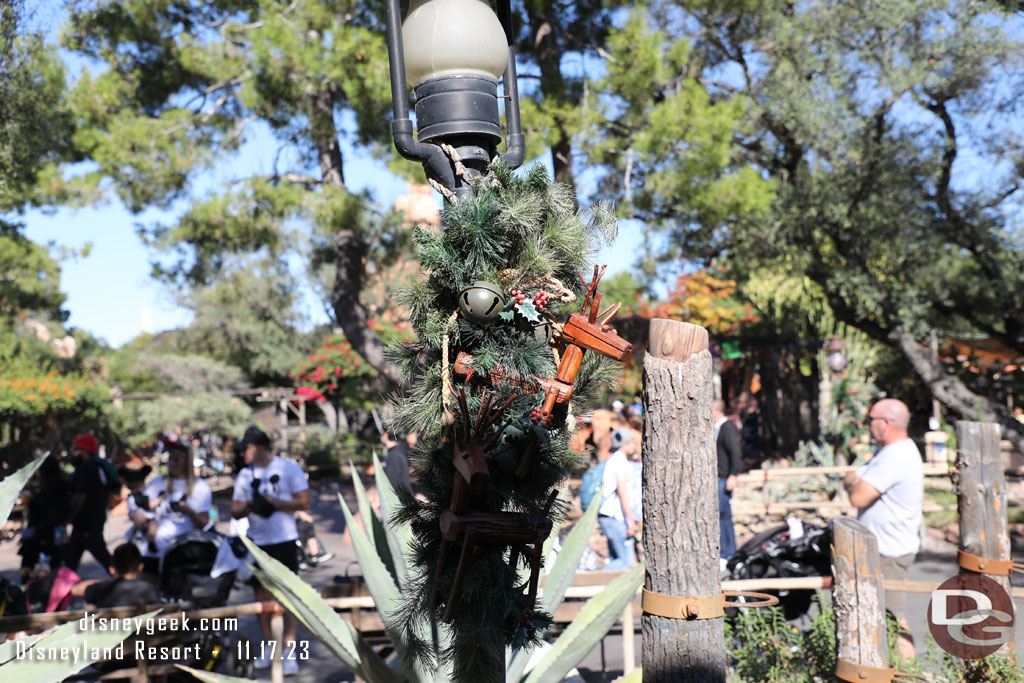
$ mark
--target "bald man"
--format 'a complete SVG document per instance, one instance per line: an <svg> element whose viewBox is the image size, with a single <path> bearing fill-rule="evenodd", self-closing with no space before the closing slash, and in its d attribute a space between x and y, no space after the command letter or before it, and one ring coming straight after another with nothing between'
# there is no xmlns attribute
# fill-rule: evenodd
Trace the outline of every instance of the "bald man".
<svg viewBox="0 0 1024 683"><path fill-rule="evenodd" d="M893 399L885 399L873 404L868 415L868 425L872 439L879 449L870 461L845 477L844 484L852 505L859 509L858 519L876 535L884 579L903 580L919 549L924 489L922 458L916 445L908 436L909 410L903 402ZM904 657L913 656L914 650L904 612L903 592L885 591L886 608L898 618L903 629L898 646Z"/></svg>

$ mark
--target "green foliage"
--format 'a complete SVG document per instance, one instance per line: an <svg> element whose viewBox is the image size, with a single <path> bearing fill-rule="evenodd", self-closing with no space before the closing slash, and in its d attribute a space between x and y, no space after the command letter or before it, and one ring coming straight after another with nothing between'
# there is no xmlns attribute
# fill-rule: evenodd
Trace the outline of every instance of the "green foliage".
<svg viewBox="0 0 1024 683"><path fill-rule="evenodd" d="M275 559L267 555L247 538L241 537L256 561L254 572L261 583L308 631L316 637L351 670L364 679L376 683L398 683L403 679L386 666L383 661L363 639L351 624L343 619L327 604L317 591ZM352 529L354 537L358 530Z"/></svg>
<svg viewBox="0 0 1024 683"><path fill-rule="evenodd" d="M812 304L822 297L837 318L898 352L904 371L908 360L943 402L968 416L980 411L1024 439L1003 409L991 400L976 401L956 379L931 380L927 355L915 353L930 328L985 333L1021 351L1021 310L1012 293L1020 290L1024 263L1019 220L1020 142L1014 119L1020 103L1014 79L1024 61L1024 44L993 3L890 2L810 3L792 7L767 3L656 3L674 25L694 27L692 67L715 102L745 101L747 126L729 143L735 165L755 168L774 183L775 198L762 220L734 222L717 243L707 238L708 223L679 237L702 249L726 256L741 287L769 272L781 281L813 281ZM672 218L685 225L690 214L673 210ZM990 118L993 111L1015 111L1014 116Z"/></svg>
<svg viewBox="0 0 1024 683"><path fill-rule="evenodd" d="M856 464L865 459L870 451L870 445L867 438L868 426L865 421L871 402L877 398L878 388L873 381L872 374L877 354L876 344L860 331L839 324L835 330L843 341L848 366L838 379L834 378L828 370L827 359L828 353L823 349L818 352L818 363L829 391L827 398L819 408L823 416L822 425L822 437L847 464Z"/></svg>
<svg viewBox="0 0 1024 683"><path fill-rule="evenodd" d="M130 445L137 445L153 438L158 431L169 430L180 433L209 431L223 435L240 433L252 419L252 408L229 392L247 387L239 369L205 356L139 353L123 350L115 355L116 362L112 363L111 380L119 383L123 393L135 391L154 391L163 394L151 399L124 401L123 407L109 407L109 416L118 435Z"/></svg>
<svg viewBox="0 0 1024 683"><path fill-rule="evenodd" d="M0 271L5 275L0 281L0 317L10 318L21 312L39 313L58 320L64 319L65 315L60 309L67 297L59 290L60 270L58 263L51 257L48 249L29 240L15 227L6 223L0 217ZM0 142L0 150L4 144Z"/></svg>
<svg viewBox="0 0 1024 683"><path fill-rule="evenodd" d="M311 346L293 332L297 279L305 278L364 359L386 375L394 373L383 358L383 343L364 323L370 316L361 297L369 274L380 275L407 246L406 235L393 215L376 207L369 193L354 193L346 184L345 140L363 155L387 159L397 156L389 139L389 87L381 5L357 0L339 3L322 0L292 4L236 0L185 6L160 0L86 0L72 4L62 38L63 47L89 59L91 68L78 74L67 97L77 125L73 139L75 152L89 164L45 169L41 193L51 202L69 204L97 203L115 196L132 212L189 204L174 221L140 227L140 236L157 252L153 273L183 297L197 315L186 336L188 348L241 367L253 385L281 384ZM273 139L256 165L232 163L255 131ZM207 172L217 167L217 181L209 187ZM299 263L307 265L306 273L294 272Z"/></svg>
<svg viewBox="0 0 1024 683"><path fill-rule="evenodd" d="M42 36L25 31L23 25L24 0L4 2L0 10L0 228L7 229L8 223L3 216L35 200L38 175L45 165L68 156L72 118L64 99L64 69L54 50L45 46ZM6 251L12 247L0 243L0 265L6 273ZM0 295L0 306L4 303L5 295Z"/></svg>
<svg viewBox="0 0 1024 683"><path fill-rule="evenodd" d="M331 336L303 362L293 369L292 376L294 382L314 400L329 400L333 404L349 408L372 407L375 397L372 392L372 381L380 375L357 355L343 334L336 334Z"/></svg>
<svg viewBox="0 0 1024 683"><path fill-rule="evenodd" d="M594 87L602 96L593 114L585 145L590 161L601 168L600 195L621 198L620 211L644 221L650 229L667 230L666 250L654 260L674 259L681 255L703 259L727 239L727 227L748 219L762 218L768 212L776 191L753 167L735 163L733 139L744 131L750 106L746 97L712 97L697 79L693 67L694 55L686 38L674 38L644 6L634 9L620 27L611 30L606 48L608 52L607 73ZM654 274L655 262L640 263L647 275Z"/></svg>
<svg viewBox="0 0 1024 683"><path fill-rule="evenodd" d="M78 358L66 359L58 357L53 349L25 326L0 319L0 418L22 432L20 438L23 455L48 442L53 435L54 420L60 420L63 426L70 429L83 423L95 426L108 402L108 388L84 372Z"/></svg>
<svg viewBox="0 0 1024 683"><path fill-rule="evenodd" d="M297 309L302 286L280 264L244 261L220 270L213 285L188 287L179 298L179 303L194 312L194 318L185 329L173 336L167 350L180 354L199 353L240 369L251 386L284 386L290 384L290 372L313 347L315 342L299 330L306 321Z"/></svg>
<svg viewBox="0 0 1024 683"><path fill-rule="evenodd" d="M803 632L786 622L781 609L777 607L738 610L738 616L725 619L726 640L732 652L733 664L738 680L761 683L813 683L817 681L832 680L836 659L835 620L830 601L822 600L819 592L819 609L808 632Z"/></svg>

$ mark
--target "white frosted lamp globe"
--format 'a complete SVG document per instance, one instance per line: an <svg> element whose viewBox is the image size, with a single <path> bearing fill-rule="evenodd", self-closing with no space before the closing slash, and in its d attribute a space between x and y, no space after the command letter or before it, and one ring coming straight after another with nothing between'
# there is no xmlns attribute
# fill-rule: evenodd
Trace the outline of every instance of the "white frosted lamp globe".
<svg viewBox="0 0 1024 683"><path fill-rule="evenodd" d="M497 17L488 4L482 0L411 0L409 12L402 26L406 71L409 84L414 86L426 80L443 76L464 75L483 77L497 82L503 73L508 59L508 47L504 31Z"/></svg>

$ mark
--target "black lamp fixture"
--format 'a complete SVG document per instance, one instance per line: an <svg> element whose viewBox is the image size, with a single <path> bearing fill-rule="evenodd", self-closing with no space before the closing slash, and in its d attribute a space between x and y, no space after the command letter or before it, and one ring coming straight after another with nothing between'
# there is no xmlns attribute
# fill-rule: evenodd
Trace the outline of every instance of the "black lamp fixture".
<svg viewBox="0 0 1024 683"><path fill-rule="evenodd" d="M387 36L394 120L392 126L396 148L403 157L423 164L428 176L459 198L473 194L468 181L481 177L497 155L512 169L521 166L526 152L520 121L510 0L496 0L497 14L486 0L409 0L409 10L403 25L400 14L400 0L386 0ZM498 79L503 79L507 128L506 152L497 151L502 140L497 91ZM417 129L415 139L409 114L407 80L413 88ZM440 145L449 145L460 159L465 174L457 175L454 160Z"/></svg>

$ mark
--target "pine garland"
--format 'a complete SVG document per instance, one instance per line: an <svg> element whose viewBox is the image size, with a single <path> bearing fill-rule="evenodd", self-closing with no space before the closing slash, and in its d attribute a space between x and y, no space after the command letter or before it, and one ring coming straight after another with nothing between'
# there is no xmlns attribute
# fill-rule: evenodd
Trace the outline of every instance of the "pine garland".
<svg viewBox="0 0 1024 683"><path fill-rule="evenodd" d="M453 680L477 683L504 680L506 648L538 641L551 616L533 613L527 597L528 567L510 568L508 546L483 545L470 565L450 628L439 624L451 591L460 548L448 552L439 580L434 579L442 543L439 519L453 502L453 433L443 427L443 380L442 345L447 337L450 365L461 350L474 355L471 366L481 377L499 369L502 378L488 389L499 404L516 395L499 422L487 431L485 438L502 431L500 442L488 453L490 480L487 490L472 498L473 511L523 513L534 523L547 516L556 522L566 513L562 504L549 502L552 490L582 467L578 456L571 449L563 411L547 429L528 420L544 395L521 388L535 377L554 377L556 362L550 343L519 316L480 326L460 316L457 325L449 325L461 290L479 280L495 283L508 298L512 289L537 294L536 283L557 281L577 297L572 302L550 298L544 314L553 322L562 323L579 308L585 289L577 273L591 271L593 252L615 234L614 215L604 206L581 216L569 187L552 183L543 167L533 167L523 179L513 176L502 164L495 164L489 177L476 188L476 196L444 209L441 231L419 226L412 235L426 279L410 284L396 299L409 313L418 341L394 345L390 351L406 373L408 391L394 402L393 428L421 433L414 460L425 503L403 490L399 521L410 521L414 532L414 562L419 571L401 591L407 599L394 622L408 634L408 655L432 666L451 664ZM594 392L618 379L619 365L608 359L588 352L576 379L572 410L580 415ZM465 391L470 414L476 417L486 390L452 374L454 392ZM532 431L539 444L528 476L520 478L514 472ZM458 419L454 420L459 439L468 439ZM431 605L432 592L439 602Z"/></svg>

